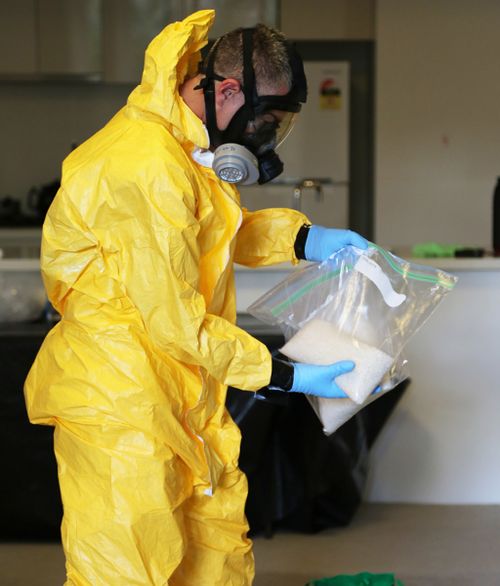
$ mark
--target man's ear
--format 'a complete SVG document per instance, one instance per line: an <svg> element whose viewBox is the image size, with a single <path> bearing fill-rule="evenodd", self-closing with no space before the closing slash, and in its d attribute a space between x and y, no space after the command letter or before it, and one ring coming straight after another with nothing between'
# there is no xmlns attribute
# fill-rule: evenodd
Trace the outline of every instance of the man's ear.
<svg viewBox="0 0 500 586"><path fill-rule="evenodd" d="M232 100L239 99L239 95L242 91L240 82L233 78L228 78L215 84L216 102L217 106L222 107L226 101Z"/></svg>

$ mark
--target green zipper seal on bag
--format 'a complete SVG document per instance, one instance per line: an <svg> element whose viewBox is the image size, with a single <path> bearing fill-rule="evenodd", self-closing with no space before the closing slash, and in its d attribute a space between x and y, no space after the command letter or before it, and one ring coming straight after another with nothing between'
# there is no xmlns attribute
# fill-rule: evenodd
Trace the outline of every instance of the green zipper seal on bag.
<svg viewBox="0 0 500 586"><path fill-rule="evenodd" d="M388 252L373 243L369 243L369 247L374 249L381 253L381 254L391 267L395 271L404 277L414 280L428 282L437 284L451 290L456 285L452 278L448 279L438 275L438 277L415 271L408 271L401 269ZM292 304L301 297L315 287L339 275L342 269L337 270L332 271L313 280L304 286L278 305L271 309L272 315L276 317L283 309ZM354 266L346 263L345 267L348 271L352 270Z"/></svg>
<svg viewBox="0 0 500 586"><path fill-rule="evenodd" d="M438 284L451 290L455 285L454 279L440 276L437 277L420 272L411 271L407 271L400 268L397 263L395 263L391 255L384 249L372 243L369 243L369 247L373 248L379 251L391 267L394 270L405 277L407 276L414 280L430 282Z"/></svg>
<svg viewBox="0 0 500 586"><path fill-rule="evenodd" d="M307 284L293 294L284 301L277 306L271 309L271 313L275 316L279 314L285 308L290 305L309 291L313 288L320 284L329 280L339 275L341 271L340 269L336 270L337 271L332 271L317 278ZM353 266L351 265L346 265L348 270L352 270Z"/></svg>

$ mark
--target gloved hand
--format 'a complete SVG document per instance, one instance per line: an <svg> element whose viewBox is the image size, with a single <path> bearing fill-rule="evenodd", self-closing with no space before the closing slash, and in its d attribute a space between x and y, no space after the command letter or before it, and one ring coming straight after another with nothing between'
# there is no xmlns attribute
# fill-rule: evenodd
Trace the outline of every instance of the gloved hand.
<svg viewBox="0 0 500 586"><path fill-rule="evenodd" d="M323 366L300 363L293 363L294 370L293 383L289 392L297 392L327 398L347 398L346 393L335 383L335 378L353 370L355 366L354 362L350 361L341 361L330 365Z"/></svg>
<svg viewBox="0 0 500 586"><path fill-rule="evenodd" d="M334 253L348 245L352 245L364 250L369 246L367 240L357 233L350 230L328 228L316 225L312 225L309 229L304 249L306 260L318 262L321 262L327 259Z"/></svg>

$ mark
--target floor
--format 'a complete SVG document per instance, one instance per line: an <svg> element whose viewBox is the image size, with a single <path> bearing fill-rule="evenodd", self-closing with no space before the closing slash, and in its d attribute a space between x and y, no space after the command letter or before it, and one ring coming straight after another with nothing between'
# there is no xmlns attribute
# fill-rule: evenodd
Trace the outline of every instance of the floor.
<svg viewBox="0 0 500 586"><path fill-rule="evenodd" d="M355 574L365 571L376 573L392 573L407 586L500 586L500 506L441 506L364 504L349 527L325 531L315 535L280 533L269 539L259 537L254 540L257 573L254 586L303 586L312 579L341 574ZM0 548L0 586L62 586L64 579L64 560L59 544L13 544L1 543Z"/></svg>
<svg viewBox="0 0 500 586"><path fill-rule="evenodd" d="M314 536L292 535L280 535L268 545L265 540L257 540L255 546L258 574L254 586L304 586L310 579L343 574L356 574L363 571L378 573L392 573L407 586L500 586L500 506L429 506L407 505L363 505L349 527L320 533Z"/></svg>

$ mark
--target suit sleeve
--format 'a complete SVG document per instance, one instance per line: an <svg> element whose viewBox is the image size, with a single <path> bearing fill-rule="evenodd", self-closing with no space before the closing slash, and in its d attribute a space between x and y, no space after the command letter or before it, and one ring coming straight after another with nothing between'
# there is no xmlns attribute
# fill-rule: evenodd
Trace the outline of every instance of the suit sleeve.
<svg viewBox="0 0 500 586"><path fill-rule="evenodd" d="M299 261L294 250L295 241L300 228L305 224L310 224L308 218L298 211L287 208L270 208L256 211L243 210L243 221L238 233L235 254L235 262L252 268L280 263L289 261L296 265Z"/></svg>

